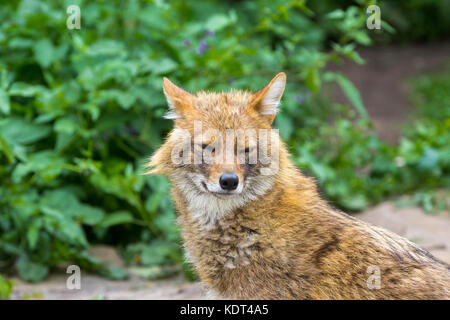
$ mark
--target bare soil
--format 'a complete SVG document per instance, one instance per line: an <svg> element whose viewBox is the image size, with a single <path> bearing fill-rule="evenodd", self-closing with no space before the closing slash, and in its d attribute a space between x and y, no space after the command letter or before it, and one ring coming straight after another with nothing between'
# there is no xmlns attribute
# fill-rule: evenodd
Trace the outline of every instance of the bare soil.
<svg viewBox="0 0 450 320"><path fill-rule="evenodd" d="M397 142L401 125L410 120L410 114L414 107L408 102L409 90L406 80L422 72L438 70L440 66L450 60L450 42L421 45L387 46L364 48L357 49L362 58L366 60L366 64L360 65L347 60L341 65L332 65L330 70L343 72L354 84L361 93L362 99L380 137L386 141L393 143ZM349 103L342 93L338 91L335 96L339 102Z"/></svg>

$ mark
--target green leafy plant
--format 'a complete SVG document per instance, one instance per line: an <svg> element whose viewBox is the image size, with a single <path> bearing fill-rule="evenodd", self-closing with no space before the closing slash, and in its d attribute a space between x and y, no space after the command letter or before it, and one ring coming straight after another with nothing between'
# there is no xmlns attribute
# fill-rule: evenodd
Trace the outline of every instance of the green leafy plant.
<svg viewBox="0 0 450 320"><path fill-rule="evenodd" d="M14 282L10 280L6 279L1 275L0 276L0 300L9 298L13 288L14 284Z"/></svg>

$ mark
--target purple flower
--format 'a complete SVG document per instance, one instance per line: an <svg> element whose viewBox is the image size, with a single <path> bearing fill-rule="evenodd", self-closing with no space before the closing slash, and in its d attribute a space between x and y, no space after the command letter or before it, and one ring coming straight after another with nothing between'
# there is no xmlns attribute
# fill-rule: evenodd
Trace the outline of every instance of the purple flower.
<svg viewBox="0 0 450 320"><path fill-rule="evenodd" d="M191 41L190 40L186 40L182 43L187 47L190 47L191 45Z"/></svg>
<svg viewBox="0 0 450 320"><path fill-rule="evenodd" d="M206 49L210 48L209 47L206 43L205 41L201 41L199 46L198 46L196 50L197 54L202 55Z"/></svg>
<svg viewBox="0 0 450 320"><path fill-rule="evenodd" d="M215 35L214 31L210 30L207 30L205 34L205 38L208 37L213 37Z"/></svg>
<svg viewBox="0 0 450 320"><path fill-rule="evenodd" d="M294 100L299 103L301 104L305 102L305 98L302 96L298 94L297 93L294 97Z"/></svg>
<svg viewBox="0 0 450 320"><path fill-rule="evenodd" d="M139 134L138 130L134 127L135 126L129 125L127 128L128 133L131 135L137 135Z"/></svg>
<svg viewBox="0 0 450 320"><path fill-rule="evenodd" d="M301 90L303 91L299 94L294 95L294 101L298 102L298 103L302 104L309 100L311 96L312 95L310 91L305 89L306 90Z"/></svg>

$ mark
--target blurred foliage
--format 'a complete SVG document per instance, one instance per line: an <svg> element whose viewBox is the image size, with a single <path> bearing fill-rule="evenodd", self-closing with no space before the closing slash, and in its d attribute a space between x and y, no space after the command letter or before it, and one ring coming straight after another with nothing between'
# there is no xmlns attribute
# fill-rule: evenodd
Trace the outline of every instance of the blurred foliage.
<svg viewBox="0 0 450 320"><path fill-rule="evenodd" d="M396 42L418 42L429 41L446 40L450 39L450 1L446 0L410 0L408 1L380 1L381 15L382 19L386 20L394 27L396 31L394 35L379 37L385 41Z"/></svg>
<svg viewBox="0 0 450 320"><path fill-rule="evenodd" d="M315 175L334 204L346 210L358 210L389 195L442 186L450 164L443 150L448 147L448 128L450 121L419 125L406 136L398 148L380 141L374 133L358 92L351 82L341 74L325 71L326 66L343 58L363 63L354 46L372 44L365 25L367 2L357 1L346 7L326 6L313 11L302 1L267 0L230 2L208 1L199 6L196 1L63 1L13 0L3 4L0 10L0 199L0 269L16 268L21 278L34 283L49 274L50 268L67 261L113 278L122 278L127 275L121 269L105 267L87 252L90 244L103 243L118 247L127 263L143 267L134 271L154 278L173 273L173 269L154 267L178 264L188 277L193 277L190 267L183 262L181 242L174 221L176 216L169 194L169 183L161 176L142 176L142 163L161 143L173 123L162 119L166 106L162 90L162 77L167 76L187 89L223 89L234 88L260 89L276 72L286 71L289 79L276 125L289 144L295 162ZM336 104L324 97L322 87L330 83L336 83L347 96L352 107ZM66 29L66 7L77 3L81 9L81 30Z"/></svg>
<svg viewBox="0 0 450 320"><path fill-rule="evenodd" d="M316 123L302 126L291 138L289 144L297 149L291 151L296 155L295 160L300 167L308 169L317 177L329 199L337 206L351 211L364 209L370 204L391 196L401 194L414 194L411 203L421 205L428 211L448 209L450 204L441 194L436 194L434 190L450 187L450 65L446 65L437 72L416 77L408 82L411 94L411 103L416 106L416 111L409 116L414 120L403 126L402 133L398 145L391 145L381 141L373 131L370 123L365 117L355 118L356 112L343 106L335 105L329 101L325 104L335 107L333 114L340 115L331 127L322 125L329 119L329 114L323 115L323 119L315 118Z"/></svg>
<svg viewBox="0 0 450 320"><path fill-rule="evenodd" d="M400 143L400 147L404 150L410 163L417 163L417 173L425 173L422 180L432 184L427 188L423 188L415 193L410 202L416 205L420 205L428 212L450 208L450 60L437 71L428 73L411 79L408 83L411 94L411 103L417 107L412 115L415 120L413 126L405 126L403 130L405 133ZM446 188L436 192L432 186L433 181L439 183L434 186ZM425 171L430 171L429 175Z"/></svg>
<svg viewBox="0 0 450 320"><path fill-rule="evenodd" d="M368 3L379 5L382 22L382 30L373 33L373 39L377 42L403 43L408 42L427 42L443 40L450 40L450 34L450 1L446 0L384 0L380 1L368 1ZM337 8L344 10L356 3L362 3L362 1L354 0L322 0L308 2L309 7L314 11L324 12L334 10ZM327 29L329 36L333 38L334 32L326 27L326 21L321 21L323 27Z"/></svg>
<svg viewBox="0 0 450 320"><path fill-rule="evenodd" d="M0 276L0 300L4 299L8 299L11 293L12 289L14 285L13 281L6 279L1 275Z"/></svg>

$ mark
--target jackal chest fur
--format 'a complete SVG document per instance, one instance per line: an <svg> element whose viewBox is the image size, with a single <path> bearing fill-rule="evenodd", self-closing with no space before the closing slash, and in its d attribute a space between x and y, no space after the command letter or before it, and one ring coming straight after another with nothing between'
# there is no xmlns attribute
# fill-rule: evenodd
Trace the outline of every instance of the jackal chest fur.
<svg viewBox="0 0 450 320"><path fill-rule="evenodd" d="M221 272L227 269L234 269L237 267L249 265L252 259L252 253L256 251L260 250L260 234L255 226L255 222L247 218L234 213L231 213L226 216L209 223L207 226L197 221L191 220L190 215L181 215L178 219L178 223L183 226L190 226L187 228L183 228L182 233L185 243L185 247L190 259L197 264L208 266L209 269Z"/></svg>
<svg viewBox="0 0 450 320"><path fill-rule="evenodd" d="M273 264L273 260L288 260L282 256L277 257L266 231L257 219L247 215L239 209L209 224L209 228L205 229L204 225L192 219L192 215L181 213L178 219L186 251L197 272L210 293L215 297L232 299L236 298L241 299L248 296L261 297L270 296L265 290L274 286L268 284L267 274L272 273L264 268ZM279 250L278 254L284 254L284 250Z"/></svg>

